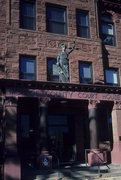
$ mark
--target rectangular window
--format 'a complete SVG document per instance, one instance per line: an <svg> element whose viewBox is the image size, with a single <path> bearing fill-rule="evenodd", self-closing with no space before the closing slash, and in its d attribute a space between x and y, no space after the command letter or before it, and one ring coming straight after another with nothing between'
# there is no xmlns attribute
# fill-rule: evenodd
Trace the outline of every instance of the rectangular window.
<svg viewBox="0 0 121 180"><path fill-rule="evenodd" d="M107 15L102 15L101 20L102 21L101 28L101 34L102 40L104 44L114 46L115 44L114 28L113 19L112 21L112 16L109 14L105 14Z"/></svg>
<svg viewBox="0 0 121 180"><path fill-rule="evenodd" d="M55 33L60 34L67 34L67 27L66 12L66 8L62 6L58 6L47 4L46 7L46 18L47 28L47 32Z"/></svg>
<svg viewBox="0 0 121 180"><path fill-rule="evenodd" d="M77 10L76 12L76 16L77 28L77 36L85 38L89 38L89 21L88 12L84 12L84 11Z"/></svg>
<svg viewBox="0 0 121 180"><path fill-rule="evenodd" d="M35 65L35 57L31 56L20 56L20 79L32 80L36 80Z"/></svg>
<svg viewBox="0 0 121 180"><path fill-rule="evenodd" d="M80 79L80 83L88 83L88 84L92 83L92 67L91 63L83 63L83 62L79 64L79 71Z"/></svg>
<svg viewBox="0 0 121 180"><path fill-rule="evenodd" d="M52 58L48 58L47 63L47 80L50 81L54 81L59 82L59 75L57 65L56 66L57 60Z"/></svg>
<svg viewBox="0 0 121 180"><path fill-rule="evenodd" d="M118 70L116 69L106 69L105 72L105 78L106 84L113 85L119 85L118 72Z"/></svg>
<svg viewBox="0 0 121 180"><path fill-rule="evenodd" d="M32 30L35 30L36 28L36 9L35 11L36 7L36 1L34 0L21 0L20 7L20 28Z"/></svg>

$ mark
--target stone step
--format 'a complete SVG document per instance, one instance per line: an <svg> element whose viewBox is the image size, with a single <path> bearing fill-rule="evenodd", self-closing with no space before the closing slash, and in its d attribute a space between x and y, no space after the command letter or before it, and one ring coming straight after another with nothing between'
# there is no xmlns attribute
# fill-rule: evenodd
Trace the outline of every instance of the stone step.
<svg viewBox="0 0 121 180"><path fill-rule="evenodd" d="M98 167L81 167L68 169L68 168L48 172L39 174L37 175L36 173L36 178L33 180L121 180L121 167L119 166L110 166L110 169L109 169L105 166L101 166L99 171Z"/></svg>
<svg viewBox="0 0 121 180"><path fill-rule="evenodd" d="M86 177L82 178L78 177L79 178L72 178L74 179L65 177L59 178L57 177L53 178L55 177L49 178L44 178L46 179L41 178L33 179L36 180L46 180L44 179L49 180L121 180L121 176L119 177L96 177L92 179L93 178L84 178Z"/></svg>
<svg viewBox="0 0 121 180"><path fill-rule="evenodd" d="M62 175L54 174L55 175L50 175L49 177L45 175L46 176L42 176L40 175L35 177L37 178L33 180L46 180L44 179L49 180L80 180L78 179L83 180L121 180L121 174L117 175L118 176L107 175L103 175L99 177L99 175L91 176L84 174L85 175L81 174L82 175L76 174L72 175L68 176L70 175L66 176L68 175L64 176L62 173Z"/></svg>
<svg viewBox="0 0 121 180"><path fill-rule="evenodd" d="M58 169L44 170L34 169L30 168L26 171L24 172L28 172L24 178L23 180L29 179L30 180L121 180L121 166L117 165L109 165L110 169L107 168L109 167L104 166L100 166L100 169L97 168L99 167L90 167L85 165L79 164L81 165L69 166L65 166Z"/></svg>

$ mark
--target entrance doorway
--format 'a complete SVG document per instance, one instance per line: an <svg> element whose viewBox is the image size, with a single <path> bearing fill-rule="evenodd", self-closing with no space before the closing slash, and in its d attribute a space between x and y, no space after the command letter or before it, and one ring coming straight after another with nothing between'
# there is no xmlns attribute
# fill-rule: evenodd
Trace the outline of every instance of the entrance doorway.
<svg viewBox="0 0 121 180"><path fill-rule="evenodd" d="M71 161L75 161L75 154L76 156L75 147L75 131L73 119L73 116L67 115L49 115L48 118L48 137L49 151L55 155L56 157L54 158L58 158L61 163L69 162Z"/></svg>
<svg viewBox="0 0 121 180"><path fill-rule="evenodd" d="M18 126L19 134L18 134L20 154L21 154L22 158L26 158L32 155L32 154L36 154L37 135L37 131L39 122L38 115L38 102L36 98L19 98L18 103Z"/></svg>

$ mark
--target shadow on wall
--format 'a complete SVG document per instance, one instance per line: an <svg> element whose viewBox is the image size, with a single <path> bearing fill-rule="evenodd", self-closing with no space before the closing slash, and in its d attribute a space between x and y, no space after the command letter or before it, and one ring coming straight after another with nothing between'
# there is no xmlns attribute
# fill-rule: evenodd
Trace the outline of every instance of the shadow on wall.
<svg viewBox="0 0 121 180"><path fill-rule="evenodd" d="M109 57L108 56L110 55L106 48L104 44L102 42L102 51L103 65L104 69L105 67L109 67Z"/></svg>
<svg viewBox="0 0 121 180"><path fill-rule="evenodd" d="M6 104L5 117L5 125L6 123L5 130L5 139L4 156L4 180L19 180L20 178L20 161L18 157L17 146L17 113L16 106L11 106Z"/></svg>

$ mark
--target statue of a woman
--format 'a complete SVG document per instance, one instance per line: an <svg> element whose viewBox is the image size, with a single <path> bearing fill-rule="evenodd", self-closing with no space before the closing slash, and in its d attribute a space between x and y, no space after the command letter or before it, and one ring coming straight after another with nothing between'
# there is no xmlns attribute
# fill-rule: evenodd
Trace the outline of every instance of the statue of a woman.
<svg viewBox="0 0 121 180"><path fill-rule="evenodd" d="M71 52L75 49L75 41L74 44L70 51L67 52L66 49L67 49L66 45L62 44L61 47L61 52L58 54L57 59L57 64L59 75L59 82L69 82L69 62L68 57Z"/></svg>

